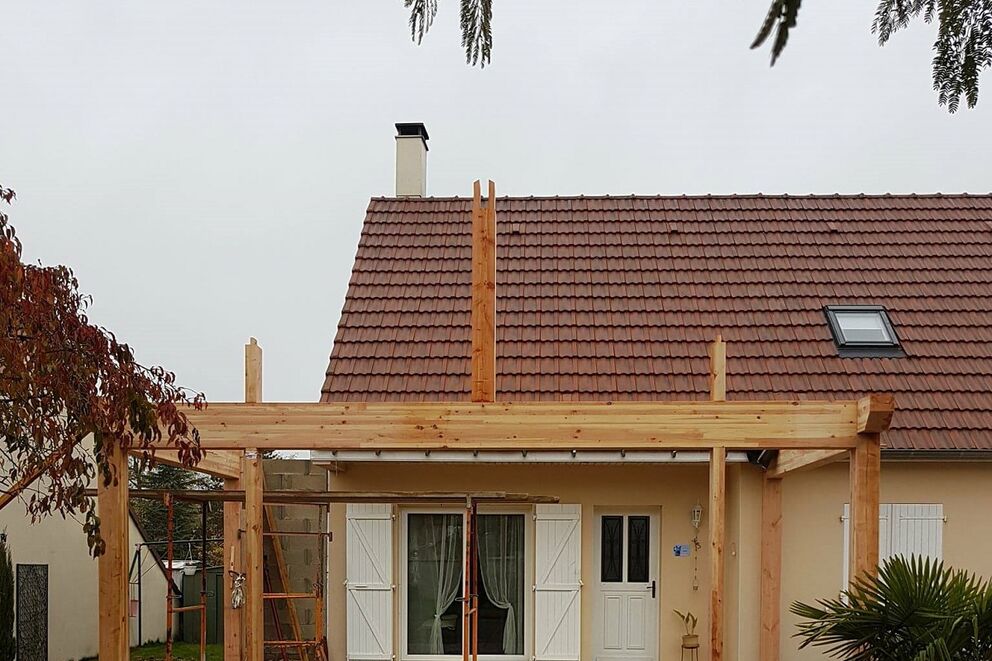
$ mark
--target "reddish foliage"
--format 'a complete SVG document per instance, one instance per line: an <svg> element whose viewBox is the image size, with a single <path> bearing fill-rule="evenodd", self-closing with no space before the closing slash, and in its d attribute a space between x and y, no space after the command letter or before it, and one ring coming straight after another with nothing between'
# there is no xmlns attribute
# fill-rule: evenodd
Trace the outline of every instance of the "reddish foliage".
<svg viewBox="0 0 992 661"><path fill-rule="evenodd" d="M139 449L152 457L156 446L165 445L178 449L181 461L192 466L202 458L198 434L181 410L181 406L205 407L204 396L176 385L174 375L160 367L144 367L135 361L131 347L117 341L113 334L87 319L90 298L78 292L78 282L69 268L36 266L23 263L21 245L5 213L0 210L0 487L6 491L16 484L39 478L25 504L33 521L54 513L64 516L84 515L88 543L94 556L103 552L94 500L85 495L85 489L97 474L108 484L118 479L107 460L112 453ZM91 433L94 438L95 463L79 441ZM14 192L0 186L0 208L13 202Z"/></svg>

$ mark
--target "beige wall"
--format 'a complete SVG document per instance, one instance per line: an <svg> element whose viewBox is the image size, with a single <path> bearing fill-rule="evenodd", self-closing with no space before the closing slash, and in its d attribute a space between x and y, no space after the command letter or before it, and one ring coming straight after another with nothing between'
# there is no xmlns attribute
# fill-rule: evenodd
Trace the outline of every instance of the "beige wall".
<svg viewBox="0 0 992 661"><path fill-rule="evenodd" d="M703 547L690 558L673 558L672 546L692 540L689 512L696 500L708 508L707 469L706 465L584 465L469 465L349 464L346 472L331 477L332 488L340 490L506 490L558 496L562 502L583 505L583 582L587 587L595 585L593 514L596 506L658 506L661 510L659 631L661 636L660 661L679 659L679 623L671 609L691 609L700 619L698 630L704 643L700 661L708 659L709 557L707 539L708 516L705 512L700 537ZM799 652L792 636L796 620L786 611L795 599L807 600L837 594L842 578L843 533L840 516L848 495L848 470L842 463L784 479L782 660L795 661L825 658L816 651ZM947 521L944 530L944 559L952 565L992 576L992 465L884 463L882 473L882 503L943 503ZM727 478L726 605L726 659L745 661L758 661L761 477L756 467L730 464ZM331 545L329 587L329 642L333 661L345 660L346 601L344 587L344 506L332 507L331 526L335 540ZM591 658L593 614L591 589L582 593L582 658ZM692 590L693 562L698 560L699 591Z"/></svg>
<svg viewBox="0 0 992 661"><path fill-rule="evenodd" d="M843 463L788 477L783 482L783 582L782 657L784 661L822 659L822 654L813 650L796 651L796 641L792 637L797 619L788 612L788 606L796 600L807 601L838 594L842 580L843 527L840 519L844 505L848 500L848 467ZM886 503L943 504L946 521L943 531L943 558L948 565L992 577L992 463L905 463L883 462L881 477L881 502Z"/></svg>
<svg viewBox="0 0 992 661"><path fill-rule="evenodd" d="M48 564L49 596L48 600L49 658L53 661L70 661L97 654L97 562L89 556L85 536L81 525L72 519L65 520L57 515L32 524L19 503L14 502L0 512L0 529L6 530L15 569L17 564ZM164 639L166 582L163 572L144 559L143 599L144 603L142 633L146 641ZM133 545L140 537L132 521L128 541ZM137 630L132 618L132 632Z"/></svg>

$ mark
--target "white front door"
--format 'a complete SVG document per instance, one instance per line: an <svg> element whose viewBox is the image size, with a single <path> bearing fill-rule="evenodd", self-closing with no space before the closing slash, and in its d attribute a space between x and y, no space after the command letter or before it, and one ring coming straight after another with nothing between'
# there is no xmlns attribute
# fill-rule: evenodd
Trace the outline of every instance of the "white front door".
<svg viewBox="0 0 992 661"><path fill-rule="evenodd" d="M659 535L660 517L657 511L639 510L597 510L596 517L594 569L596 573L594 629L595 661L658 661L658 594Z"/></svg>

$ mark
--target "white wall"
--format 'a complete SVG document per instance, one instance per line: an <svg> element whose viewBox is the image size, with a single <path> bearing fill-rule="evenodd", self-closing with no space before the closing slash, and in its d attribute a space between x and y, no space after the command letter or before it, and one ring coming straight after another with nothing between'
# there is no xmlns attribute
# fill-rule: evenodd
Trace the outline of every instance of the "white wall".
<svg viewBox="0 0 992 661"><path fill-rule="evenodd" d="M0 529L6 530L16 574L16 564L47 564L49 588L48 609L49 661L69 661L97 654L97 562L89 556L85 536L80 523L71 519L66 520L57 515L32 525L20 502L15 501L0 511ZM164 574L149 561L143 560L145 572L143 583L143 618L142 633L145 640L165 640L165 598L167 586ZM142 541L135 524L130 522L129 544ZM132 618L132 632L136 632L136 625Z"/></svg>

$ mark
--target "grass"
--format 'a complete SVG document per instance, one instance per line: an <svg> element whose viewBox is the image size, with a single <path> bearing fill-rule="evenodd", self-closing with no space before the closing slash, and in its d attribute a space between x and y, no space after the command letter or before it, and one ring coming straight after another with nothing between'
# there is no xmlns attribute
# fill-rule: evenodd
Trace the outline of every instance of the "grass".
<svg viewBox="0 0 992 661"><path fill-rule="evenodd" d="M131 661L163 661L165 657L165 648L164 643L154 643L132 648L130 654ZM173 644L173 661L199 661L199 644L180 643L178 642ZM206 645L207 661L223 661L223 645ZM96 661L96 657L92 657L81 661Z"/></svg>

